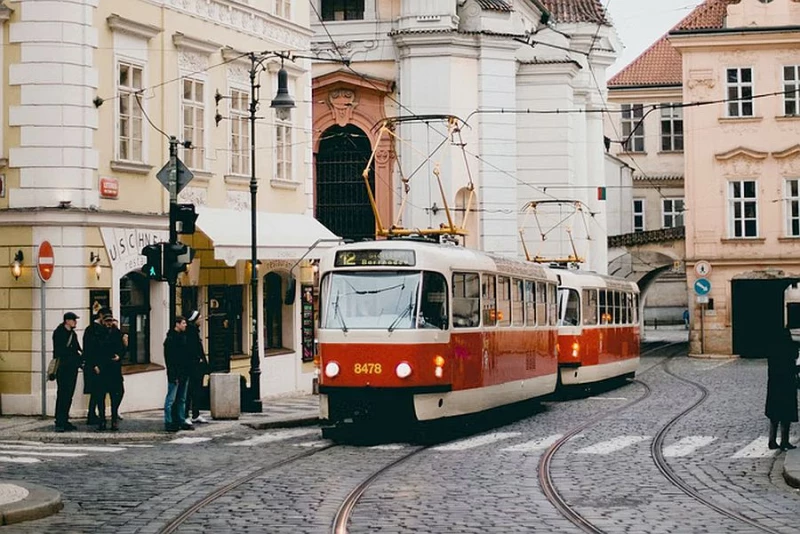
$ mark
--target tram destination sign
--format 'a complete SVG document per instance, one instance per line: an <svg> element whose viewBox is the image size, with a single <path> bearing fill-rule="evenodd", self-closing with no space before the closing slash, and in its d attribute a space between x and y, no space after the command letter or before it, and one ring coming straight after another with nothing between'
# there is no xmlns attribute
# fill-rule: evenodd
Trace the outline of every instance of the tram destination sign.
<svg viewBox="0 0 800 534"><path fill-rule="evenodd" d="M350 250L338 251L335 256L334 267L368 266L397 266L410 267L416 264L415 252L412 250L392 250L370 249L365 249L361 250Z"/></svg>

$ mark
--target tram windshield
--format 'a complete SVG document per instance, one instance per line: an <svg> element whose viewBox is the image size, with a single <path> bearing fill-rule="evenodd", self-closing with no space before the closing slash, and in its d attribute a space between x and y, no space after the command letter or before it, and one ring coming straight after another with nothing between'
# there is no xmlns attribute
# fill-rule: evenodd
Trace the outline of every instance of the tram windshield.
<svg viewBox="0 0 800 534"><path fill-rule="evenodd" d="M579 294L575 289L565 288L558 288L558 303L559 315L558 326L576 326L580 324L580 305Z"/></svg>
<svg viewBox="0 0 800 534"><path fill-rule="evenodd" d="M320 321L321 328L348 330L353 329L382 329L390 331L397 329L435 328L446 329L449 322L447 312L447 283L441 274L428 272L388 271L349 271L331 273L322 280L323 311Z"/></svg>

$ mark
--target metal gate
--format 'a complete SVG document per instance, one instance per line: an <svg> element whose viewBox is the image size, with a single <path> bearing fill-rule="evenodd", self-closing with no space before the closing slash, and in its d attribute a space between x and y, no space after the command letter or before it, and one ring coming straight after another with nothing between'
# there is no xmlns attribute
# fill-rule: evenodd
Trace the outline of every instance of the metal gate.
<svg viewBox="0 0 800 534"><path fill-rule="evenodd" d="M342 238L354 240L373 239L375 235L375 220L362 174L371 154L370 141L366 134L356 126L350 125L342 127L337 125L329 128L323 134L316 160L316 218L331 231ZM374 164L369 173L370 188L375 191Z"/></svg>
<svg viewBox="0 0 800 534"><path fill-rule="evenodd" d="M790 278L766 280L731 280L731 291L732 347L734 353L746 358L756 358L769 356L764 350L765 341L777 336L784 327L784 291L790 285L798 281Z"/></svg>

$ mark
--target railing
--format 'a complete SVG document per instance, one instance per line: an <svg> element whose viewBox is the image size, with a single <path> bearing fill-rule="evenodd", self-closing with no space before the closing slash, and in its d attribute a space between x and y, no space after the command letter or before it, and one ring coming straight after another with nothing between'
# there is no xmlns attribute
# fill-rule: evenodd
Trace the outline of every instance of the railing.
<svg viewBox="0 0 800 534"><path fill-rule="evenodd" d="M685 238L685 226L678 226L676 227L659 229L650 231L638 232L608 237L608 247L610 248L631 246L665 242L679 240Z"/></svg>

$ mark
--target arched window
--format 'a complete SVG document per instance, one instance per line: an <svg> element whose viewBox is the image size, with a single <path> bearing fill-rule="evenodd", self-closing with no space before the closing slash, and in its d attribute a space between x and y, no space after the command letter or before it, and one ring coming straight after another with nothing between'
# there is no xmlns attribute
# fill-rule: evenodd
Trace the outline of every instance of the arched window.
<svg viewBox="0 0 800 534"><path fill-rule="evenodd" d="M145 364L150 362L150 345L149 341L150 333L149 314L150 310L149 295L149 281L142 275L136 272L131 272L120 279L120 327L123 333L128 335L129 340L128 349L122 360L123 364Z"/></svg>

